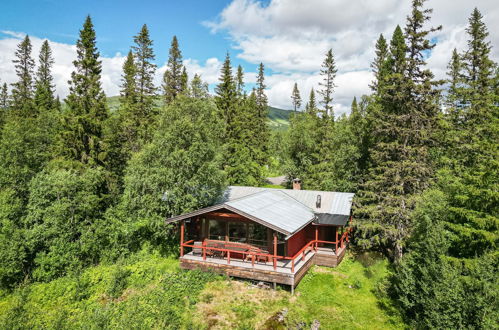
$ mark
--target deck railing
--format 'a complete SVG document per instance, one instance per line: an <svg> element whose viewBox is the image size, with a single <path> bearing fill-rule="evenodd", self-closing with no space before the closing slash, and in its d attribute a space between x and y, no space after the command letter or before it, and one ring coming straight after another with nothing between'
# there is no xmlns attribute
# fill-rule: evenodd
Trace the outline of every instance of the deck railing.
<svg viewBox="0 0 499 330"><path fill-rule="evenodd" d="M201 245L194 245L194 240L191 240L181 243L181 256L183 256L183 248L186 247L194 249L200 249L202 252L202 256L203 260L206 260L207 254L213 254L214 251L226 256L227 260L227 264L230 264L231 258L231 254L243 255L243 260L246 260L250 255L252 267L255 265L255 260L265 259L267 263L272 259L274 271L277 269L277 260L291 260L291 272L294 273L295 269L295 261L299 256L303 262L308 250L313 251L311 250L317 251L319 244L335 244L335 253L339 252L338 244L342 250L344 248L345 242L349 241L348 230L342 234L340 238L335 241L311 240L296 253L292 257L262 252L237 250L236 247L244 246L244 244L227 241L204 240ZM209 246L207 245L211 242L217 242L225 247Z"/></svg>

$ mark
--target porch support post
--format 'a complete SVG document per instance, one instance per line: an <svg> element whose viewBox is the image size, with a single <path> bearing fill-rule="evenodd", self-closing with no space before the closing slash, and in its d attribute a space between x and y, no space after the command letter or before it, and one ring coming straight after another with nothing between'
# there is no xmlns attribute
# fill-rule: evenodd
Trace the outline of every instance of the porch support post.
<svg viewBox="0 0 499 330"><path fill-rule="evenodd" d="M335 230L335 254L337 254L338 248L338 228L336 225Z"/></svg>
<svg viewBox="0 0 499 330"><path fill-rule="evenodd" d="M180 234L180 256L183 257L184 253L184 246L183 248L184 240L184 233L185 221L183 220L181 221Z"/></svg>
<svg viewBox="0 0 499 330"><path fill-rule="evenodd" d="M202 243L203 247L202 252L203 250L203 260L206 260L206 238L204 238Z"/></svg>
<svg viewBox="0 0 499 330"><path fill-rule="evenodd" d="M315 245L315 251L317 251L318 245L318 226L315 226L315 242L316 240Z"/></svg>
<svg viewBox="0 0 499 330"><path fill-rule="evenodd" d="M277 236L275 232L274 231L273 238L274 252L273 265L275 271L276 269L276 265L277 249Z"/></svg>

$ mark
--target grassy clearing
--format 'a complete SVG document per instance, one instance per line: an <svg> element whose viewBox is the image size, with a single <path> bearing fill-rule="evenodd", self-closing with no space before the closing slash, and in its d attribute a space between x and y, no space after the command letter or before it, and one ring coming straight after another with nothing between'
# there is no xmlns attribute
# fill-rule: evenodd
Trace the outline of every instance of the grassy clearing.
<svg viewBox="0 0 499 330"><path fill-rule="evenodd" d="M65 329L98 328L127 329L131 328L146 329L281 329L301 327L308 328L316 320L320 321L321 329L380 329L403 328L403 323L387 298L383 298L383 284L388 274L388 263L382 259L346 257L338 268L314 267L304 278L297 288L294 296L284 289L273 290L256 288L250 282L229 280L215 274L179 270L177 259L165 258L149 253L141 253L117 265L104 265L88 268L80 274L72 274L48 283L34 283L10 292L0 292L0 323L2 329L27 329L50 328ZM286 315L279 320L279 315L284 310Z"/></svg>
<svg viewBox="0 0 499 330"><path fill-rule="evenodd" d="M364 256L355 260L352 256L347 256L338 268L314 267L304 278L295 291L295 296L284 290L265 290L256 288L247 282L223 281L208 283L206 289L202 291L196 310L194 324L200 328L223 329L240 329L293 328L300 326L307 328L316 320L320 322L321 329L397 329L405 328L400 316L385 296L383 288L388 274L388 264L386 260ZM275 322L281 311L285 311L284 322Z"/></svg>

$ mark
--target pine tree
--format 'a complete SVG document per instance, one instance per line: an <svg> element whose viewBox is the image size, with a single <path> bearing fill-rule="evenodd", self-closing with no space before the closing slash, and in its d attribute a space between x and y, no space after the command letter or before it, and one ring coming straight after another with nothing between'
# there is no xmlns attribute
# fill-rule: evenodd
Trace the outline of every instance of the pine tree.
<svg viewBox="0 0 499 330"><path fill-rule="evenodd" d="M169 53L168 66L165 72L163 80L164 82L163 86L165 102L168 104L172 102L176 97L176 96L182 92L182 71L183 67L182 62L182 57L181 53L176 36L173 36Z"/></svg>
<svg viewBox="0 0 499 330"><path fill-rule="evenodd" d="M54 63L50 46L47 40L45 40L42 45L40 50L39 59L39 64L36 77L36 87L35 94L34 98L35 104L39 112L41 112L53 109L55 100L54 95L54 90L53 79L51 69Z"/></svg>
<svg viewBox="0 0 499 330"><path fill-rule="evenodd" d="M141 30L134 38L135 45L132 48L134 56L134 62L137 69L136 74L137 98L137 116L142 126L142 134L141 138L146 142L150 141L152 132L152 127L154 127L155 119L157 114L154 105L156 89L154 85L154 77L156 70L156 64L154 64L155 55L152 47L153 43L149 36L148 26L144 24L141 29Z"/></svg>
<svg viewBox="0 0 499 330"><path fill-rule="evenodd" d="M12 89L11 93L12 97L12 101L11 105L15 113L25 117L29 117L34 115L33 96L34 89L33 88L33 75L35 63L31 56L32 48L31 42L29 36L26 36L20 44L19 43L15 54L16 58L13 62L15 64L15 68L18 79L16 83L12 84Z"/></svg>
<svg viewBox="0 0 499 330"><path fill-rule="evenodd" d="M106 104L106 98L101 86L101 63L96 45L96 34L90 16L87 16L77 42L77 58L73 63L76 69L71 73L70 92L66 100L68 108L64 115L63 127L59 142L59 154L69 160L77 161L85 164L94 165L103 164L105 157L105 150L102 139L103 131L102 125L108 116Z"/></svg>
<svg viewBox="0 0 499 330"><path fill-rule="evenodd" d="M324 108L323 116L327 117L328 115L334 119L333 107L332 106L333 98L333 94L335 86L334 81L337 71L333 54L331 49L326 53L326 57L322 65L320 73L323 78L319 85L323 88L319 90L319 94L321 95L322 99L321 103L323 104Z"/></svg>
<svg viewBox="0 0 499 330"><path fill-rule="evenodd" d="M298 89L297 83L295 82L292 93L291 97L294 111L295 113L301 106L301 98L300 93Z"/></svg>

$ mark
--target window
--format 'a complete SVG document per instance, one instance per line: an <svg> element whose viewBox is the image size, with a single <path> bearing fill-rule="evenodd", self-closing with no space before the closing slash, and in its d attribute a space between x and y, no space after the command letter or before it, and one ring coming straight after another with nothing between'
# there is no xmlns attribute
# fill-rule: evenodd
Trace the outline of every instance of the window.
<svg viewBox="0 0 499 330"><path fill-rule="evenodd" d="M244 222L229 222L229 239L230 241L239 242L246 242L247 238L247 224Z"/></svg>
<svg viewBox="0 0 499 330"><path fill-rule="evenodd" d="M262 247L267 247L267 228L257 223L249 223L248 226L248 236L249 242L250 244Z"/></svg>
<svg viewBox="0 0 499 330"><path fill-rule="evenodd" d="M210 239L219 240L225 240L226 230L226 223L223 221L213 220L215 219L210 219L209 222L209 237Z"/></svg>

